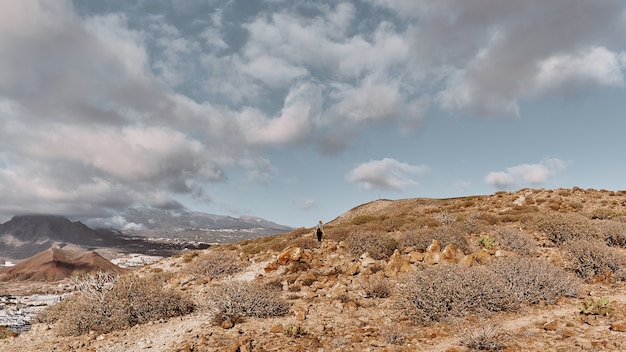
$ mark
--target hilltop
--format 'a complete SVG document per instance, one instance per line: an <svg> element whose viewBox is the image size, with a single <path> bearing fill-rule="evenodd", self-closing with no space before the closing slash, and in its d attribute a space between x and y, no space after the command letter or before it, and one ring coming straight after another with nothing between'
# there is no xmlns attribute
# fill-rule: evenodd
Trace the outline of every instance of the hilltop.
<svg viewBox="0 0 626 352"><path fill-rule="evenodd" d="M472 349L518 351L626 351L626 191L573 189L531 190L449 199L426 199L378 200L355 207L326 224L323 243L316 242L311 229L300 228L283 234L214 246L208 249L181 253L135 270L132 275L157 283L173 295L195 302L193 310L110 331L97 324L84 331L62 320L47 319L19 337L0 340L0 351L22 351L24 346L40 351L318 351L468 351Z"/></svg>

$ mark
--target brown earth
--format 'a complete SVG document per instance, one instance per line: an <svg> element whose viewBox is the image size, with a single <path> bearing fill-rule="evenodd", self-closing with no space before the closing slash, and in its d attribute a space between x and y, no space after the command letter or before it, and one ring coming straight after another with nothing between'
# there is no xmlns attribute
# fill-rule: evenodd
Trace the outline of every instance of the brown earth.
<svg viewBox="0 0 626 352"><path fill-rule="evenodd" d="M446 199L425 199L381 200L362 205L326 224L322 246L315 246L312 230L302 229L281 235L211 248L204 251L224 250L236 252L247 266L242 272L221 279L195 278L186 273L185 268L192 263L198 251L163 259L140 269L136 273L168 272L173 275L168 284L196 301L201 308L189 315L157 321L106 334L90 333L75 337L59 336L55 325L35 324L32 330L17 337L0 340L0 352L37 351L228 351L236 352L269 351L470 351L459 342L472 329L497 325L504 351L626 351L626 283L607 276L596 277L583 284L579 297L562 298L553 303L525 304L517 311L465 316L423 326L410 323L396 304L396 290L387 298L372 298L365 294L363 281L377 276L397 286L402 283L405 276L421 267L441 265L465 265L468 256L476 260L468 265L480 265L499 256L514 256L519 254L498 247L487 250L478 244L479 235L493 236L501 226L518 228L532 237L539 248L531 255L564 267L563 252L542 233L525 226L525 220L537 214L553 212L584 214L590 218L610 216L611 221L623 221L626 210L626 192L575 189L521 190L517 192L500 192L493 195ZM375 260L368 256L355 257L350 254L345 242L347 236L358 231L375 231L397 237L406 232L438 226L437 218L443 213L456 214L456 223L475 217L482 225L477 233L468 233L467 238L471 245L471 253L449 255L434 243L425 252L408 248L399 250L387 259ZM206 293L215 285L232 280L278 282L282 287L282 297L292 304L287 316L262 319L250 318L225 328L212 324ZM607 315L581 313L581 304L590 297L608 297L612 311Z"/></svg>
<svg viewBox="0 0 626 352"><path fill-rule="evenodd" d="M0 282L13 281L44 281L51 282L66 279L74 274L78 274L96 271L108 271L121 274L128 272L128 270L119 267L104 258L94 251L85 252L81 251L73 251L56 248L51 248L19 262L15 266L2 268L0 270Z"/></svg>

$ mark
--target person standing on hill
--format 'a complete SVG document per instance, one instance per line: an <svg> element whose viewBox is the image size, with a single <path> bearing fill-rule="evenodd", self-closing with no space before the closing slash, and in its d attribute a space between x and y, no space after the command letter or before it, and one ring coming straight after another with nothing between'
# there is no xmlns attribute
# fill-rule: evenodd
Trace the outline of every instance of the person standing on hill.
<svg viewBox="0 0 626 352"><path fill-rule="evenodd" d="M323 231L323 224L321 219L317 225L316 233L318 242L320 242L322 241Z"/></svg>

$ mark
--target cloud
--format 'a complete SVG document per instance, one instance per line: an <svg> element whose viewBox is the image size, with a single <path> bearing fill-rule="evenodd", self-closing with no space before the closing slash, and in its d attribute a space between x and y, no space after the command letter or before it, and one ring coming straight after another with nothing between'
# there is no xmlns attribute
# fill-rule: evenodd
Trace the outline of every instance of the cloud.
<svg viewBox="0 0 626 352"><path fill-rule="evenodd" d="M108 217L129 206L148 205L170 208L184 207L180 199L209 200L207 183L228 182L230 172L242 170L251 179L268 183L275 176L268 153L281 148L314 148L327 155L351 148L361 132L384 126L408 134L419 128L432 107L464 115L497 116L520 115L519 101L549 94L568 94L596 86L623 87L626 55L623 49L625 28L623 1L557 0L553 1L445 0L367 0L359 2L258 2L258 6L242 7L235 1L177 2L153 0L148 15L144 7L121 1L104 7L96 2L22 0L0 4L0 174L1 214L33 211ZM412 178L426 169L386 159L362 164L349 173L348 180L367 188L402 190L417 183ZM503 188L512 183L541 181L541 171L527 180L517 174L533 172L508 170L490 177L489 183Z"/></svg>
<svg viewBox="0 0 626 352"><path fill-rule="evenodd" d="M422 165L416 166L400 162L394 159L389 158L385 158L381 160L374 160L358 165L346 174L346 181L359 184L363 188L368 190L372 189L393 190L402 192L408 188L419 184L411 178L414 176L421 175L429 171L428 167Z"/></svg>
<svg viewBox="0 0 626 352"><path fill-rule="evenodd" d="M549 158L535 164L523 164L507 168L505 171L493 172L488 173L484 179L486 184L501 190L509 189L523 185L532 185L536 186L546 183L549 179L557 174L566 167L566 162L556 158Z"/></svg>
<svg viewBox="0 0 626 352"><path fill-rule="evenodd" d="M317 202L316 200L312 199L300 199L295 202L297 207L300 209L305 210L306 210L310 209L316 206Z"/></svg>

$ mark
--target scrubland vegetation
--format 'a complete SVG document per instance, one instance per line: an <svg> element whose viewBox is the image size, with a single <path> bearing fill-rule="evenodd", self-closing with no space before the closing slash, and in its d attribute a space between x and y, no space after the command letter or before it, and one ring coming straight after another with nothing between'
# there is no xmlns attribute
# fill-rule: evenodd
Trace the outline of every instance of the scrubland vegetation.
<svg viewBox="0 0 626 352"><path fill-rule="evenodd" d="M160 272L146 270L122 277L90 275L75 280L80 292L43 313L39 320L54 325L60 335L78 335L93 331L104 333L152 321L201 312L207 315L205 323L220 331L251 324L262 341L275 341L274 346L287 343L315 346L323 340L329 351L360 350L363 339L375 339L384 345L401 348L434 339L437 334L423 335L437 326L456 338L450 343L460 350L518 350L507 328L492 322L504 314L526 314L535 307L547 307L570 301L575 314L603 316L613 314L613 320L626 319L626 305L620 316L607 298L588 299L590 287L611 287L626 281L626 192L595 191L591 196L582 189L568 190L523 190L513 194L501 192L491 196L441 200L417 199L373 202L354 209L327 224L322 245L315 240L312 229L298 229L286 234L245 241L181 255L175 265ZM376 321L360 341L340 331L366 326L368 320ZM360 319L356 322L337 323L346 311ZM264 325L265 319L282 326L274 329ZM249 272L255 273L244 280L236 277Z"/></svg>

